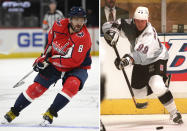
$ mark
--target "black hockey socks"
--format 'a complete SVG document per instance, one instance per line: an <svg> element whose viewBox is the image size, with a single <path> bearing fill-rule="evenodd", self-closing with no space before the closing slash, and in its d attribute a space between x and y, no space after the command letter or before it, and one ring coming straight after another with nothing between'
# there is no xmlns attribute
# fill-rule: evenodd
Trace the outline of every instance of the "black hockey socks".
<svg viewBox="0 0 187 131"><path fill-rule="evenodd" d="M21 111L31 103L31 102L27 100L23 94L22 92L19 97L17 99L15 103L13 108L19 113Z"/></svg>
<svg viewBox="0 0 187 131"><path fill-rule="evenodd" d="M173 97L170 91L168 89L168 91L163 94L163 95L159 97L160 102L164 105L173 100Z"/></svg>
<svg viewBox="0 0 187 131"><path fill-rule="evenodd" d="M58 93L52 104L49 109L52 114L56 114L54 116L56 115L57 118L57 112L63 108L68 102L69 104L69 100L64 96L59 93Z"/></svg>
<svg viewBox="0 0 187 131"><path fill-rule="evenodd" d="M170 91L168 90L166 93L159 97L160 102L161 102L171 115L175 114L177 111L175 103L173 99L173 97Z"/></svg>

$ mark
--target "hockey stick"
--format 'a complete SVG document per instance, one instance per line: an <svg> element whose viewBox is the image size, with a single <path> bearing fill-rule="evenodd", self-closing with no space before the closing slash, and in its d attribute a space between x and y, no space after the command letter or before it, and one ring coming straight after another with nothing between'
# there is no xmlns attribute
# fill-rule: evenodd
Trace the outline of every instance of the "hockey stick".
<svg viewBox="0 0 187 131"><path fill-rule="evenodd" d="M25 82L24 81L28 76L34 72L33 68L29 73L28 73L18 82L12 87L15 88L24 84Z"/></svg>
<svg viewBox="0 0 187 131"><path fill-rule="evenodd" d="M170 84L171 79L171 75L170 73L167 77L167 79L165 83L165 84L168 89Z"/></svg>
<svg viewBox="0 0 187 131"><path fill-rule="evenodd" d="M135 99L134 94L132 90L132 88L129 81L125 71L123 67L122 70L122 71L126 81L129 89L130 91L130 93L132 97L134 103L136 107L136 108L141 109L143 109L147 107L148 103L149 102L141 103L137 103ZM113 48L116 54L118 59L120 59L120 56L118 51L116 45L113 45Z"/></svg>
<svg viewBox="0 0 187 131"><path fill-rule="evenodd" d="M25 82L24 81L28 76L34 72L33 68L29 73L28 73L18 82L12 87L15 88L24 84ZM47 62L43 62L44 64L44 68L48 66L49 64ZM49 52L46 56L45 61L47 61L49 56ZM42 53L41 56L43 55Z"/></svg>

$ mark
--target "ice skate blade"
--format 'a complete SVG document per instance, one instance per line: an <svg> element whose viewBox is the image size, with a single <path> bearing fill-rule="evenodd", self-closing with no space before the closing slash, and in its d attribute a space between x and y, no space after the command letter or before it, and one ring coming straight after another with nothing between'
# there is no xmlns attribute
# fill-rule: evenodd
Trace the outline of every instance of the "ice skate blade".
<svg viewBox="0 0 187 131"><path fill-rule="evenodd" d="M183 121L181 120L179 120L176 122L174 123L181 125L179 124L183 124Z"/></svg>
<svg viewBox="0 0 187 131"><path fill-rule="evenodd" d="M45 127L46 127L50 125L49 121L45 120L41 123L40 122L40 126Z"/></svg>
<svg viewBox="0 0 187 131"><path fill-rule="evenodd" d="M4 118L1 122L1 124L6 125L10 123L5 119Z"/></svg>

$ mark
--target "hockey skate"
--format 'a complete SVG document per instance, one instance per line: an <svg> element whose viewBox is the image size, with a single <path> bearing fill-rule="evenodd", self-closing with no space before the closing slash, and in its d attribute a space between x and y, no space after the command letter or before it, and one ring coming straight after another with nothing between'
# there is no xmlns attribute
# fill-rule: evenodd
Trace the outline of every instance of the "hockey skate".
<svg viewBox="0 0 187 131"><path fill-rule="evenodd" d="M180 112L177 111L174 115L170 115L170 118L174 123L179 124L183 124L182 116L181 116Z"/></svg>
<svg viewBox="0 0 187 131"><path fill-rule="evenodd" d="M6 113L2 122L0 123L3 124L8 124L18 116L19 115L14 114L12 110L10 110L10 111Z"/></svg>
<svg viewBox="0 0 187 131"><path fill-rule="evenodd" d="M47 112L44 113L43 118L44 120L41 124L40 122L40 126L50 126L48 125L52 124L53 120L53 116L54 117L48 109Z"/></svg>

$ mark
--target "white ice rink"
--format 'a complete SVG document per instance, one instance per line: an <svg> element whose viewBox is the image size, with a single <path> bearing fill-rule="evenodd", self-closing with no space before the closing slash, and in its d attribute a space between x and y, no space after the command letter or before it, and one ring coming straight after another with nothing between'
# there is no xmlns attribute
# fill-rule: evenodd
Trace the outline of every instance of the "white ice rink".
<svg viewBox="0 0 187 131"><path fill-rule="evenodd" d="M48 108L54 99L54 98L58 91L62 88L61 84L61 80L58 81L54 88L52 85L39 99L37 99L30 105L22 111L19 117L14 120L11 124L7 126L3 125L0 125L0 131L34 131L47 131L51 130L56 131L99 131L99 111L100 113L99 106L99 61L98 57L92 57L93 59L92 69L89 72L89 76L82 91L79 92L66 107L59 112L58 118L54 118L53 124L49 127L40 127L39 124L42 120L42 115ZM35 59L0 59L0 118L0 122L4 115L10 108L14 104L15 100L21 92L25 90L33 81L34 77L37 76L35 72L30 76L26 79L25 84L21 86L16 88L12 88L15 83L17 82L26 74L32 69L32 65Z"/></svg>
<svg viewBox="0 0 187 131"><path fill-rule="evenodd" d="M61 89L61 81L58 82L55 87L51 87L45 94L35 101L25 109L21 112L20 116L13 121L10 125L0 125L0 131L52 131L99 131L99 94L99 61L98 57L93 57L93 63L92 68L89 72L89 77L82 91L80 91L78 95L74 97L70 103L63 109L59 113L59 117L54 119L54 123L49 127L41 127L38 125L42 120L42 113L44 113L50 105L58 91ZM0 116L0 122L4 115L10 108L14 103L19 94L26 89L28 85L32 83L36 73L34 73L26 79L25 84L21 86L14 89L13 86L16 82L32 69L31 66L34 60L35 59L10 59L6 60L0 59ZM157 131L156 127L161 126L165 127L159 131L187 131L187 114L183 114L184 125L175 125L169 121L169 115L111 115L113 116L107 115L100 117L105 125L106 125L107 131Z"/></svg>
<svg viewBox="0 0 187 131"><path fill-rule="evenodd" d="M182 114L183 119L184 123L181 125L174 124L173 122L169 120L169 116L168 114L166 115L102 115L101 118L104 125L105 125L106 131L187 131L187 114ZM163 129L158 130L157 127L161 127L159 126L163 126Z"/></svg>

